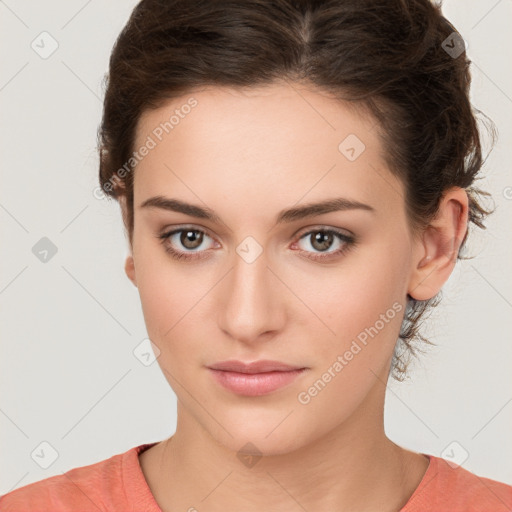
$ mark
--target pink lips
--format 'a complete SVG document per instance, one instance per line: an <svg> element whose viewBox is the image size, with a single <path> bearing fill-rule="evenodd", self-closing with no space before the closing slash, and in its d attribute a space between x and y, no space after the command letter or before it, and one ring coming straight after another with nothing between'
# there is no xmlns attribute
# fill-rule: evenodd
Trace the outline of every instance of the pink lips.
<svg viewBox="0 0 512 512"><path fill-rule="evenodd" d="M240 361L226 361L213 364L208 367L214 378L224 387L237 394L248 396L258 396L266 394L281 388L290 383L303 373L308 368L296 366L291 366L277 361L263 360L250 363L244 363Z"/></svg>

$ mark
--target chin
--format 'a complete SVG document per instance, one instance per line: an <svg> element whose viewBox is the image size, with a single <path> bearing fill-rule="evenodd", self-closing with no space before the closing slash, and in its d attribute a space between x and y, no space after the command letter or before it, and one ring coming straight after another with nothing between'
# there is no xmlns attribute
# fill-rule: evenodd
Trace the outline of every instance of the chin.
<svg viewBox="0 0 512 512"><path fill-rule="evenodd" d="M217 442L227 449L236 453L239 458L245 454L257 456L274 456L287 454L301 448L305 444L305 440L297 435L297 429L294 424L290 423L285 426L283 425L276 427L283 418L282 417L277 421L266 424L260 422L251 425L250 420L238 425L222 423L228 430L229 434L222 428L210 432Z"/></svg>

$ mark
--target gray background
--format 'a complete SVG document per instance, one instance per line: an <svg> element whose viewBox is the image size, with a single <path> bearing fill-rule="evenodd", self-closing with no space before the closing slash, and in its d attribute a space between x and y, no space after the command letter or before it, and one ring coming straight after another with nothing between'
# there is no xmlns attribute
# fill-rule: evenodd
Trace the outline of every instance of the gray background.
<svg viewBox="0 0 512 512"><path fill-rule="evenodd" d="M0 211L1 231L0 318L2 326L0 368L1 399L0 404L0 493L84 465L91 464L142 443L161 440L174 433L176 399L156 363L146 367L132 353L146 336L138 292L122 271L127 250L118 205L92 196L97 183L96 131L101 117L102 82L114 40L130 15L136 1L68 1L28 2L0 1L0 40L1 168ZM511 142L512 92L510 60L512 44L512 1L446 0L443 11L465 38L473 64L472 103L495 121L501 138L488 160L482 186L493 193L497 209L484 233L476 233L469 248L476 259L459 263L445 288L445 299L432 318L431 338L436 344L412 369L412 380L401 384L389 382L385 418L387 435L398 444L413 450L453 459L477 474L512 484L512 405L511 366L512 290L510 217L512 209ZM57 247L57 253L44 264L31 250L45 236ZM54 54L44 59L30 46L34 40L39 52L51 50L51 37L59 43ZM52 36L39 36L44 30Z"/></svg>

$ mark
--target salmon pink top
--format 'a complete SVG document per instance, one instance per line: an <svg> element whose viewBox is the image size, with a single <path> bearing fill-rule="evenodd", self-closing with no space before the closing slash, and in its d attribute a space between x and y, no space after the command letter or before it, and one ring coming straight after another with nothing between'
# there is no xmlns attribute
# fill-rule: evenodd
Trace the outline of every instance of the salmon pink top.
<svg viewBox="0 0 512 512"><path fill-rule="evenodd" d="M139 462L138 455L157 443L150 443L134 447L125 452L93 464L72 469L62 474L57 475L23 486L0 497L0 512L83 512L87 511L138 512L162 512L154 498L142 472ZM512 486L490 479L478 476L459 466L453 467L443 459L432 455L422 454L429 458L429 465L420 483L406 504L399 512L512 512Z"/></svg>

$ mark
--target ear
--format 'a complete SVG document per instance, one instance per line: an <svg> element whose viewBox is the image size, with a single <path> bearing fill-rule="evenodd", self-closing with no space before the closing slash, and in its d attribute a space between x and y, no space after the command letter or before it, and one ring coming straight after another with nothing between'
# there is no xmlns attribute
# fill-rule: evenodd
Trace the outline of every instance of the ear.
<svg viewBox="0 0 512 512"><path fill-rule="evenodd" d="M459 249L467 233L468 223L468 197L466 191L459 187L453 187L445 191L441 199L437 215L422 233L420 238L415 244L413 266L408 289L408 295L417 300L427 300L435 296L440 290L451 274L456 263Z"/></svg>
<svg viewBox="0 0 512 512"><path fill-rule="evenodd" d="M132 254L128 255L125 261L125 272L128 277L137 288L136 275L134 261L134 259L132 255L130 255Z"/></svg>
<svg viewBox="0 0 512 512"><path fill-rule="evenodd" d="M134 259L132 253L132 248L130 245L130 252L125 261L125 272L127 276L137 288L136 277ZM128 237L127 215L127 211L126 196L122 194L118 198L119 205L120 205L123 222L125 229L125 233Z"/></svg>

